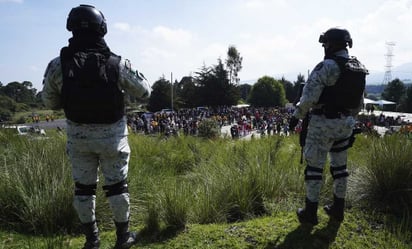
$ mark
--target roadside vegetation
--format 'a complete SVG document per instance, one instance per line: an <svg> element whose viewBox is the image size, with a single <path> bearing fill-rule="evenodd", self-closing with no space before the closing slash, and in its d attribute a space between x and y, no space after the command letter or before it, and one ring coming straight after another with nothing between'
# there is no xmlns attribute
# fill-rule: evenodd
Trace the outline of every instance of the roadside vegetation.
<svg viewBox="0 0 412 249"><path fill-rule="evenodd" d="M132 228L139 231L140 238L137 248L350 248L411 248L412 208L412 141L397 135L381 138L358 135L354 146L349 153L348 167L351 173L345 221L340 225L329 221L321 209L322 205L331 201L332 180L327 166L324 171L324 179L319 210L320 224L314 228L299 226L295 214L296 208L303 205L304 195L303 164L299 164L300 150L296 136L285 137L271 136L248 141L225 138L203 139L198 137L184 136L174 137L148 136L131 134L129 138L132 152L129 170L129 189L131 194ZM65 135L53 133L46 139L32 139L0 132L0 248L80 248L84 241L79 229L79 223L72 205L73 186L70 167L65 151ZM97 213L99 227L102 232L102 248L112 248L115 238L110 209L101 189L103 182L98 182Z"/></svg>

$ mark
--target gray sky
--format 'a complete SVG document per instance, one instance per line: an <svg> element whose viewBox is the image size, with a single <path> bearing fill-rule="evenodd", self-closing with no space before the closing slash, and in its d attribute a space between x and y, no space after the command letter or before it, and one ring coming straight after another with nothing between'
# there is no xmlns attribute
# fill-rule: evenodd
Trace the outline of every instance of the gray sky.
<svg viewBox="0 0 412 249"><path fill-rule="evenodd" d="M412 0L338 0L332 1L274 0L107 0L82 2L69 0L0 0L0 81L4 84L14 81L32 81L36 89L41 90L44 71L49 61L58 55L61 48L66 45L71 33L65 29L67 16L71 8L83 4L93 4L104 13L108 24L108 33L105 38L112 51L131 60L133 66L144 74L151 84L164 75L168 80L172 71L174 79L180 80L183 76L192 75L204 65L209 66L216 64L218 58L225 59L229 45L235 45L243 58L243 68L239 75L242 82L256 80L265 75L280 77L284 76L291 81L295 81L298 73L307 74L323 57L323 50L318 41L319 35L331 27L342 27L348 29L355 43L349 52L363 62L370 71L372 76L385 70L386 42L394 42L392 64L395 67L412 61L412 39L410 24L412 20Z"/></svg>

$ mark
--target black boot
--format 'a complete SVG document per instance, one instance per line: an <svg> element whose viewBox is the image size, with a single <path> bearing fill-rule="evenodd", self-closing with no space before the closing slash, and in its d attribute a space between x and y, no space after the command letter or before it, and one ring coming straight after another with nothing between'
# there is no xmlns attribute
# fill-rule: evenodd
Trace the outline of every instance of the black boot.
<svg viewBox="0 0 412 249"><path fill-rule="evenodd" d="M317 225L318 223L317 210L318 206L318 202L311 202L307 197L305 200L305 205L306 203L304 210L303 208L299 208L296 212L300 223L310 224L313 225Z"/></svg>
<svg viewBox="0 0 412 249"><path fill-rule="evenodd" d="M137 243L136 236L137 238L137 236L136 232L131 232L127 229L129 229L129 222L115 222L116 228L116 232L117 238L116 243L114 249L127 249Z"/></svg>
<svg viewBox="0 0 412 249"><path fill-rule="evenodd" d="M344 207L345 199L343 198L339 198L334 195L334 201L332 205L328 205L324 206L324 210L330 217L339 222L342 222L344 219Z"/></svg>
<svg viewBox="0 0 412 249"><path fill-rule="evenodd" d="M97 225L96 221L88 223L83 223L82 225L83 233L84 233L86 237L86 241L84 245L83 249L99 249L100 243L99 234Z"/></svg>

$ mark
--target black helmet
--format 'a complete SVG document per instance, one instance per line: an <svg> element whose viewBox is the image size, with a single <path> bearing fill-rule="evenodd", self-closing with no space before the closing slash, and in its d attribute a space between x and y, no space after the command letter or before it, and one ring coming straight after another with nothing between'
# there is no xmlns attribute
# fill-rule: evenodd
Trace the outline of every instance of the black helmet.
<svg viewBox="0 0 412 249"><path fill-rule="evenodd" d="M98 10L93 6L89 5L83 5L83 4L77 7L72 8L67 19L66 27L68 31L77 31L81 30L94 31L103 36L107 33L107 28L106 21L104 17L103 13Z"/></svg>
<svg viewBox="0 0 412 249"><path fill-rule="evenodd" d="M326 32L321 34L319 38L319 42L322 43L330 43L334 45L341 46L345 46L343 47L349 46L350 49L352 46L352 39L349 32L345 29L335 28L331 28L326 31Z"/></svg>

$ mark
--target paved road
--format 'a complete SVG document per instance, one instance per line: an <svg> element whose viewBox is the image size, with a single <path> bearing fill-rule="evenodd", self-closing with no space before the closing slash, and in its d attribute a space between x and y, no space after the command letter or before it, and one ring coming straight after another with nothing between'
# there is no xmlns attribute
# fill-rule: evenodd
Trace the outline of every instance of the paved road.
<svg viewBox="0 0 412 249"><path fill-rule="evenodd" d="M250 140L252 137L253 136L254 138L258 138L260 137L260 133L256 130L253 130L251 133L245 136L241 136L240 139ZM230 127L232 126L226 125L228 126L223 126L221 129L221 134L223 137L227 137L231 138Z"/></svg>
<svg viewBox="0 0 412 249"><path fill-rule="evenodd" d="M42 129L48 130L49 129L57 129L57 127L59 127L65 129L66 127L66 119L55 119L57 120L47 122L45 121L41 121L37 123L32 123L34 122L24 124L22 125L32 126L36 127L37 126Z"/></svg>

